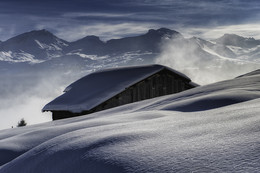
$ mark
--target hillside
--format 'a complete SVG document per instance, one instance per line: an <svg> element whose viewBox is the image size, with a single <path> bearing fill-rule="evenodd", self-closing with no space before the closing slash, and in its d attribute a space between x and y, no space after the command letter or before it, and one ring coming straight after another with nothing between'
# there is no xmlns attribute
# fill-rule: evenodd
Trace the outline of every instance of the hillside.
<svg viewBox="0 0 260 173"><path fill-rule="evenodd" d="M224 81L199 87L180 93L144 101L84 116L36 125L26 127L0 131L0 173L19 172L49 172L90 172L260 172L259 134L260 130L260 75L259 70L231 80Z"/></svg>

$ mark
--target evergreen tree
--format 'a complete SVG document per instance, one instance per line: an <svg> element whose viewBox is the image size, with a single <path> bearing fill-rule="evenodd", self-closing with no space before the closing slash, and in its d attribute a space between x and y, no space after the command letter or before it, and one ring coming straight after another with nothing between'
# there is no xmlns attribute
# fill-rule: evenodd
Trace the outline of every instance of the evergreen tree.
<svg viewBox="0 0 260 173"><path fill-rule="evenodd" d="M23 118L18 122L17 127L27 126L26 125L28 124L26 122Z"/></svg>

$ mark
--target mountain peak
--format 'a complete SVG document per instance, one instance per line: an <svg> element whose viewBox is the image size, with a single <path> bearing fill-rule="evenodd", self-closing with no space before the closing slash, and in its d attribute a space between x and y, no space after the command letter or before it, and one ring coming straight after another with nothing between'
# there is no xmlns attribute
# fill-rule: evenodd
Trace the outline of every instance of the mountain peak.
<svg viewBox="0 0 260 173"><path fill-rule="evenodd" d="M103 44L103 40L102 42L99 37L94 35L90 35L88 36L87 36L81 39L71 43L73 45L84 44L88 44L88 46L91 46L93 44Z"/></svg>
<svg viewBox="0 0 260 173"><path fill-rule="evenodd" d="M236 34L229 34L228 33L224 34L221 38L226 39L247 39L244 37L240 36Z"/></svg>
<svg viewBox="0 0 260 173"><path fill-rule="evenodd" d="M35 30L25 33L26 35L33 36L44 36L55 37L57 37L52 34L52 33L45 29L41 29L43 30Z"/></svg>
<svg viewBox="0 0 260 173"><path fill-rule="evenodd" d="M260 44L260 41L258 40L256 40L252 37L244 37L234 34L224 34L223 36L215 40L218 44L229 45L241 47L246 47L251 48L249 47L254 47Z"/></svg>
<svg viewBox="0 0 260 173"><path fill-rule="evenodd" d="M173 35L177 34L178 35L182 35L178 32L167 28L161 28L156 30L154 29L150 29L147 34L152 34L167 35Z"/></svg>
<svg viewBox="0 0 260 173"><path fill-rule="evenodd" d="M236 34L229 34L227 33L225 34L221 37L217 39L232 39L243 40L254 41L256 40L252 37L246 37L240 36Z"/></svg>
<svg viewBox="0 0 260 173"><path fill-rule="evenodd" d="M68 46L67 42L57 37L50 32L44 29L42 30L35 30L21 34L10 39L0 44L0 50L3 51L9 51L14 52L14 53L23 55L24 54L28 55L37 59L44 60L49 59L60 56L63 48L64 47Z"/></svg>
<svg viewBox="0 0 260 173"><path fill-rule="evenodd" d="M227 38L228 40L228 38L233 39L239 39L249 41L254 41L256 40L252 37L246 37L240 36L236 34L225 34L221 37Z"/></svg>
<svg viewBox="0 0 260 173"><path fill-rule="evenodd" d="M57 37L50 32L44 29L40 30L35 30L24 33L14 37L7 40L6 43L11 42L20 43L26 41L33 40L31 41L38 40L51 40L58 39Z"/></svg>
<svg viewBox="0 0 260 173"><path fill-rule="evenodd" d="M99 37L94 35L90 35L85 37L81 40L95 41L100 42L101 41Z"/></svg>

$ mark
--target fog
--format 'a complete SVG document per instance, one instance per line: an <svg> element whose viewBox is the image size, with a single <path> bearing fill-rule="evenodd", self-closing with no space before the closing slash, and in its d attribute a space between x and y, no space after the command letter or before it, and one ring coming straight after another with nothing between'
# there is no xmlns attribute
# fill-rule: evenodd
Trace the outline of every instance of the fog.
<svg viewBox="0 0 260 173"><path fill-rule="evenodd" d="M209 84L220 81L234 78L238 76L252 71L260 68L260 64L255 63L245 60L233 59L226 57L221 57L223 56L218 57L214 55L210 54L206 51L202 50L203 46L194 41L194 39L175 39L167 42L166 44L162 45L162 53L156 58L156 63L168 66L187 75L193 81L201 85ZM218 49L219 53L224 52L224 50Z"/></svg>
<svg viewBox="0 0 260 173"><path fill-rule="evenodd" d="M31 72L20 74L10 74L0 75L0 116L2 120L0 122L0 129L15 128L20 120L24 118L28 125L51 121L51 112L43 112L41 111L44 105L63 93L63 91L67 85L79 78L84 74L77 72L69 74L59 71L54 72L54 71L49 72L43 71L40 73L34 74Z"/></svg>

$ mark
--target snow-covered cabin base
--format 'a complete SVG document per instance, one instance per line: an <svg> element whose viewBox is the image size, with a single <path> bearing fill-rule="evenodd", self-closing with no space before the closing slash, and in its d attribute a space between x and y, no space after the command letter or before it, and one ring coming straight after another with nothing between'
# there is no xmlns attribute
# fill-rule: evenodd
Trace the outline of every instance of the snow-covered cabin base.
<svg viewBox="0 0 260 173"><path fill-rule="evenodd" d="M149 65L145 66L138 66L114 68L97 71L86 76L78 80L67 87L64 94L56 98L45 106L42 111L51 111L53 120L66 118L83 115L131 103L160 96L172 94L176 93L196 87L197 85L191 82L191 80L185 75L170 68L160 65Z"/></svg>

